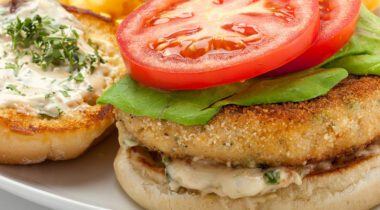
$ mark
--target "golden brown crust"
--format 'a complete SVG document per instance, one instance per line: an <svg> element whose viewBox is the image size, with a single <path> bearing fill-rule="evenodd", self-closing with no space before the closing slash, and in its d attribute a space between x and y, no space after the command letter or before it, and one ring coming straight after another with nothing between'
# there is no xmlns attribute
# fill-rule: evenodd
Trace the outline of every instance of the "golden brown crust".
<svg viewBox="0 0 380 210"><path fill-rule="evenodd" d="M224 161L230 161L242 163L253 162L277 166L278 165L302 165L308 162L317 162L359 149L370 143L380 135L380 77L357 77L351 76L336 87L325 96L307 102L266 105L245 107L231 106L225 107L208 125L188 127L171 122L156 120L146 117L135 117L118 111L118 117L123 123L129 133L142 144L154 150L159 150L170 156L178 157L183 156L202 157Z"/></svg>
<svg viewBox="0 0 380 210"><path fill-rule="evenodd" d="M306 177L301 185L292 185L272 193L259 196L236 199L231 199L212 194L202 195L192 192L186 192L178 193L170 191L164 175L151 171L151 167L145 167L139 163L133 164L134 160L130 157L125 149L121 149L118 154L114 164L117 178L123 188L132 199L147 209L169 209L174 210L178 209L187 210L197 209L218 210L238 209L247 210L273 210L278 209L285 210L289 209L320 210L328 209L347 210L366 210L372 208L380 203L380 188L378 187L380 184L380 156L374 156L364 160L352 162L345 167L320 174Z"/></svg>
<svg viewBox="0 0 380 210"><path fill-rule="evenodd" d="M28 117L26 121L23 121L24 115L20 120L15 117L11 119L7 118L6 121L11 121L10 125L5 124L1 118L0 131L0 164L32 164L41 162L47 160L64 160L76 158L107 134L114 121L111 107L94 106L84 111L73 113L73 116L64 116L56 120L52 120L50 125L50 120L42 120L36 117L32 119ZM11 125L17 125L15 128Z"/></svg>
<svg viewBox="0 0 380 210"><path fill-rule="evenodd" d="M112 106L104 106L96 105L82 108L69 113L65 113L57 119L48 119L17 112L15 109L9 108L0 109L0 163L5 164L28 164L41 162L47 159L52 160L65 160L75 158L81 154L102 137L102 136L113 123L114 121ZM87 13L81 13L75 14L85 29L87 36L93 39L107 40L114 45L113 52L106 51L110 58L109 63L116 68L115 74L110 73L108 76L115 80L119 79L125 72L125 67L119 54L114 34L116 29L114 24ZM100 51L104 50L100 44Z"/></svg>
<svg viewBox="0 0 380 210"><path fill-rule="evenodd" d="M22 135L27 135L32 136L38 134L44 133L63 132L69 132L74 131L78 129L85 128L89 128L94 125L101 123L103 121L109 121L112 116L113 107L109 105L105 106L96 105L87 109L77 111L68 115L63 115L59 118L55 119L51 119L38 117L21 113L19 113L14 109L0 109L0 127L6 128L11 132L16 133Z"/></svg>

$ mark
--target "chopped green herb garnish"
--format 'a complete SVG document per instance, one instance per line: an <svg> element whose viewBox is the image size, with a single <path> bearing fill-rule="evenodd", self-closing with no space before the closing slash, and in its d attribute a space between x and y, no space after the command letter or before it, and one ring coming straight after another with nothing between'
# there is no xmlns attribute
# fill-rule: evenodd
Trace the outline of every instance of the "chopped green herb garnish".
<svg viewBox="0 0 380 210"><path fill-rule="evenodd" d="M18 90L16 85L11 84L7 86L6 85L6 89L10 90L18 94L19 95L25 96L25 94L24 94L19 90Z"/></svg>
<svg viewBox="0 0 380 210"><path fill-rule="evenodd" d="M79 73L73 77L76 82L83 82L84 81L84 77L82 73Z"/></svg>
<svg viewBox="0 0 380 210"><path fill-rule="evenodd" d="M39 116L43 118L51 119L55 119L60 117L63 112L61 108L57 107L56 108L56 112L52 112L42 111L39 112Z"/></svg>
<svg viewBox="0 0 380 210"><path fill-rule="evenodd" d="M165 166L167 166L171 163L171 159L167 156L163 155L161 161ZM165 169L165 175L168 182L170 182L172 179L166 168Z"/></svg>
<svg viewBox="0 0 380 210"><path fill-rule="evenodd" d="M56 93L55 92L51 92L45 95L45 99L47 100L53 97Z"/></svg>
<svg viewBox="0 0 380 210"><path fill-rule="evenodd" d="M94 71L96 65L105 61L98 53L98 48L94 48L94 54L89 55L83 52L78 46L79 35L77 31L64 25L55 24L53 20L47 17L42 17L37 15L32 18L26 18L25 20L17 19L7 26L6 32L12 39L12 47L22 56L29 52L32 57L32 62L40 66L44 69L46 69L52 66L68 65L71 72L75 71L79 71L84 68L88 68L90 71Z"/></svg>
<svg viewBox="0 0 380 210"><path fill-rule="evenodd" d="M103 59L104 58L100 56L99 51L99 46L92 42L91 38L88 42L88 43L94 50L94 55L91 55L90 61L91 65L90 69L92 73L95 69L95 68L94 64L98 63L102 63L103 64L107 62Z"/></svg>
<svg viewBox="0 0 380 210"><path fill-rule="evenodd" d="M64 90L62 91L60 91L63 96L67 98L68 97L70 97L70 93L69 95L68 91Z"/></svg>
<svg viewBox="0 0 380 210"><path fill-rule="evenodd" d="M63 89L66 91L72 91L74 90L69 87L65 85L63 85Z"/></svg>
<svg viewBox="0 0 380 210"><path fill-rule="evenodd" d="M94 90L94 89L90 84L87 89L88 92L93 92Z"/></svg>
<svg viewBox="0 0 380 210"><path fill-rule="evenodd" d="M267 184L269 184L273 185L281 183L280 182L281 176L280 171L276 170L269 170L264 173L264 179Z"/></svg>
<svg viewBox="0 0 380 210"><path fill-rule="evenodd" d="M16 76L18 75L19 71L21 68L21 66L17 63L6 63L5 65L5 69L13 70Z"/></svg>
<svg viewBox="0 0 380 210"><path fill-rule="evenodd" d="M171 163L171 159L167 156L164 156L163 154L162 159L162 163L165 165L169 165Z"/></svg>

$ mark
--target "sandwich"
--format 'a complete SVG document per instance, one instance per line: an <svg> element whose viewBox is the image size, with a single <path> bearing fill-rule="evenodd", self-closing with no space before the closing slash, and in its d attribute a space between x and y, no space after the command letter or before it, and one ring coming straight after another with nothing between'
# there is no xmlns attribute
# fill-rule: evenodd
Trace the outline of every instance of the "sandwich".
<svg viewBox="0 0 380 210"><path fill-rule="evenodd" d="M119 27L117 36L120 49L126 64L130 67L130 73L109 89L98 100L98 104L111 104L115 107L121 147L114 164L117 178L123 188L130 197L146 209L349 209L355 210L372 208L380 203L380 110L380 19L362 5L360 0L259 0L255 1L239 0L232 1L226 0L151 0L129 15Z"/></svg>
<svg viewBox="0 0 380 210"><path fill-rule="evenodd" d="M0 164L33 164L48 160L65 160L77 157L91 146L99 141L111 130L114 119L111 106L96 105L96 101L103 91L122 75L125 68L119 54L114 36L115 27L111 21L88 11L77 9L73 7L64 7L54 0L32 0L14 1L2 1L0 5L0 139Z"/></svg>

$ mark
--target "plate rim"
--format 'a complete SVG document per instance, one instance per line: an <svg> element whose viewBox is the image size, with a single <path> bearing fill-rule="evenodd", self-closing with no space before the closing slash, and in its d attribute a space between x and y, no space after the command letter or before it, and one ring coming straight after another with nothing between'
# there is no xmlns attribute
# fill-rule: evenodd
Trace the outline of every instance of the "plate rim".
<svg viewBox="0 0 380 210"><path fill-rule="evenodd" d="M29 185L8 177L0 173L0 189L1 189L9 193L45 207L62 210L67 209L73 209L94 210L111 210L106 208L93 205L71 199L51 193L41 189Z"/></svg>

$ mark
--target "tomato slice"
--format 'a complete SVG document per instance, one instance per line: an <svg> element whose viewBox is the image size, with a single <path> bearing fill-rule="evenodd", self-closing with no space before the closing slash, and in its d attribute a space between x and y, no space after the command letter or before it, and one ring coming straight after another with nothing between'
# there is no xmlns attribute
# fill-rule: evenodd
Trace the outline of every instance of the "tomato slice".
<svg viewBox="0 0 380 210"><path fill-rule="evenodd" d="M178 0L150 0L125 19L118 30L118 40L125 62L130 65L132 77L142 83L156 88L176 90L197 89L246 80L265 73L281 66L305 52L315 40L319 31L319 14L318 0Z"/></svg>
<svg viewBox="0 0 380 210"><path fill-rule="evenodd" d="M320 34L316 42L312 46L312 47L299 57L287 64L274 71L269 72L268 76L278 76L310 68L322 63L337 52L348 42L355 30L357 21L359 17L360 11L361 0L319 0L320 6L321 27Z"/></svg>

